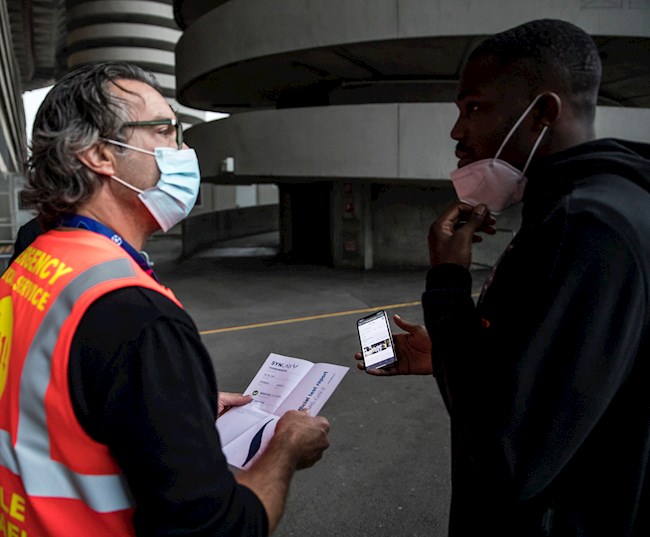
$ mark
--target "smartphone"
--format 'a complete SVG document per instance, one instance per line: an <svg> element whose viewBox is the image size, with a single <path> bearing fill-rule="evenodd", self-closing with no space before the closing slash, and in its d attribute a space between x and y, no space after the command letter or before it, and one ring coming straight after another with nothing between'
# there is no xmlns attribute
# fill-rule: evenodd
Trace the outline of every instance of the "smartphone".
<svg viewBox="0 0 650 537"><path fill-rule="evenodd" d="M362 318L357 321L357 325L363 358L366 370L381 368L390 365L396 361L392 336L389 321L387 314L383 309L368 316Z"/></svg>

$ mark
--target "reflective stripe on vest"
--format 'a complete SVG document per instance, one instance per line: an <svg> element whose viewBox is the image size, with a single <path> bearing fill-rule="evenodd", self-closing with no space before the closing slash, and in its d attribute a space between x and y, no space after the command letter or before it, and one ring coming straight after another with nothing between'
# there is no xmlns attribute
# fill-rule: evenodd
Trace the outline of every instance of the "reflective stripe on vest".
<svg viewBox="0 0 650 537"><path fill-rule="evenodd" d="M20 385L19 415L16 443L13 447L10 432L0 430L0 464L12 472L20 475L27 494L34 496L75 499L81 500L96 512L110 512L127 509L134 505L123 477L119 475L88 475L75 472L50 457L50 440L46 422L45 395L50 382L51 370L51 361L61 328L68 317L74 304L86 291L103 282L133 277L135 273L130 259L119 258L94 265L81 273L67 284L51 306L40 324L25 358Z"/></svg>

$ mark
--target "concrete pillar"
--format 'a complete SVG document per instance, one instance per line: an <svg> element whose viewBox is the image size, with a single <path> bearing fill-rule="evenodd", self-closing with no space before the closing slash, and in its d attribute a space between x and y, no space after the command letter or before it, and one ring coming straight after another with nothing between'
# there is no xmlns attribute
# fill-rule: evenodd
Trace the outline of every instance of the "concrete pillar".
<svg viewBox="0 0 650 537"><path fill-rule="evenodd" d="M371 185L365 182L349 180L351 181L334 182L332 192L332 249L334 266L349 268L368 269L372 268L374 263L373 246L373 232L370 191L371 193Z"/></svg>
<svg viewBox="0 0 650 537"><path fill-rule="evenodd" d="M257 200L259 205L278 204L278 190L277 185L271 184L257 184Z"/></svg>
<svg viewBox="0 0 650 537"><path fill-rule="evenodd" d="M293 247L292 236L291 199L291 193L288 185L284 184L278 184L279 196L279 219L280 241L280 252L283 256L287 256L291 252Z"/></svg>

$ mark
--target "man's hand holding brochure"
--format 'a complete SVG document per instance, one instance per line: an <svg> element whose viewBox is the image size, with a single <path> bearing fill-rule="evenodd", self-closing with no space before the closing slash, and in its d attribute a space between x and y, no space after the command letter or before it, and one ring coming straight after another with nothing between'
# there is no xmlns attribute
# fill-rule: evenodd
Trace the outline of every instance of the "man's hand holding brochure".
<svg viewBox="0 0 650 537"><path fill-rule="evenodd" d="M239 468L248 468L251 464L265 449L274 434L276 423L284 413L290 410L308 410L311 416L317 415L349 369L343 366L325 363L315 363L305 360L271 353L244 392L253 397L253 401L246 405L232 408L217 420L217 427L228 463Z"/></svg>

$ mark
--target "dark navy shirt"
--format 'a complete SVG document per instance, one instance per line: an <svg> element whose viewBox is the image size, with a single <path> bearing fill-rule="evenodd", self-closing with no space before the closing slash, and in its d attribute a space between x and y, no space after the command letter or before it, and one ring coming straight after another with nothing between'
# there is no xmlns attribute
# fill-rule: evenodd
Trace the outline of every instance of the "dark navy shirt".
<svg viewBox="0 0 650 537"><path fill-rule="evenodd" d="M262 536L268 534L268 521L262 504L253 492L236 482L224 458L215 424L217 409L217 385L210 357L193 322L186 312L160 293L139 287L130 287L111 292L93 303L82 318L72 343L69 367L70 390L75 413L85 431L94 439L108 446L122 469L136 501L135 525L138 535L157 536Z"/></svg>

